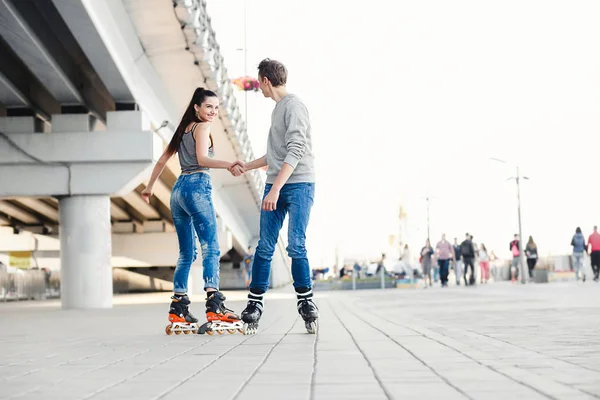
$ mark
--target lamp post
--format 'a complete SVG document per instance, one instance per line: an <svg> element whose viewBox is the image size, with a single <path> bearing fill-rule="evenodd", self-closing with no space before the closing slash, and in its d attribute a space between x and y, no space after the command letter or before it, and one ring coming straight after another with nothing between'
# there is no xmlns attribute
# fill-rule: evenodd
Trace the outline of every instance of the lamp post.
<svg viewBox="0 0 600 400"><path fill-rule="evenodd" d="M516 176L507 179L515 179L517 188L517 203L518 219L519 241L519 253L521 269L521 283L526 283L525 275L526 271L525 262L525 258L523 254L523 237L522 233L521 210L520 185L520 179L530 180L528 179L530 178L520 175L519 167L517 164L516 169ZM490 160L506 164L509 164L504 160L490 157Z"/></svg>
<svg viewBox="0 0 600 400"><path fill-rule="evenodd" d="M243 36L244 38L244 43L243 48L235 49L238 51L243 51L244 55L244 77L248 76L247 75L247 0L242 0L243 2L244 22L243 26L244 32ZM248 98L247 90L244 90L244 107L246 130L248 126L248 118L247 103L248 105L247 96Z"/></svg>

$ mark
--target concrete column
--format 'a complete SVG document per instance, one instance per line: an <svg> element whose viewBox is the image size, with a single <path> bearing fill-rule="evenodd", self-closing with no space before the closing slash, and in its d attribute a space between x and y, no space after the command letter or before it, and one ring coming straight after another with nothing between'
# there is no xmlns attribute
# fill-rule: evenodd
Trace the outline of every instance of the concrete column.
<svg viewBox="0 0 600 400"><path fill-rule="evenodd" d="M59 200L60 222L59 234L60 240L61 275L61 299L63 309L112 308L112 284L110 205L110 199L108 195L78 195L69 197L64 197Z"/></svg>

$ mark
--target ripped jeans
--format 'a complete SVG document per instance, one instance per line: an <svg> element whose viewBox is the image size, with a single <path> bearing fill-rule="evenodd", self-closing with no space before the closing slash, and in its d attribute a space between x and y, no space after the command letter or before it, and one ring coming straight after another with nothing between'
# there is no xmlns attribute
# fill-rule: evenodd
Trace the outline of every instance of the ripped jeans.
<svg viewBox="0 0 600 400"><path fill-rule="evenodd" d="M201 245L203 271L204 289L213 288L219 290L219 263L220 253L217 236L217 226L216 215L212 201L211 194L212 188L210 175L203 173L193 173L195 174L180 175L173 188L170 201L171 211L179 243L179 256L174 275L174 293L187 293L188 279L191 266L197 257L196 235Z"/></svg>

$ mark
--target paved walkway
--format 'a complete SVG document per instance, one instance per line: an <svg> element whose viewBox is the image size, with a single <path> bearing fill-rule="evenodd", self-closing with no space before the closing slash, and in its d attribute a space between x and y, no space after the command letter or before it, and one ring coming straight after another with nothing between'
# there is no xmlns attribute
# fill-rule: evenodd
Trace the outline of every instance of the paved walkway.
<svg viewBox="0 0 600 400"><path fill-rule="evenodd" d="M114 309L91 311L61 311L56 302L32 302L0 304L0 398L39 399L175 399L190 398L237 399L600 399L600 285L568 283L523 286L500 283L468 288L369 291L317 293L322 316L319 335L307 335L295 309L295 302L289 289L270 292L259 333L255 336L164 335L168 294L137 295L116 297ZM241 311L244 292L229 293L229 306ZM199 315L203 307L198 297L192 309Z"/></svg>

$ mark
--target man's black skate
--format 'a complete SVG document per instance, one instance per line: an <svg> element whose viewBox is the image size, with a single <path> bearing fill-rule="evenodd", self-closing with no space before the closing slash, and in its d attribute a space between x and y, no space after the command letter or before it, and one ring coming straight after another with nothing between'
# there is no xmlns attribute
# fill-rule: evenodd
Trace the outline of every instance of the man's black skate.
<svg viewBox="0 0 600 400"><path fill-rule="evenodd" d="M305 322L305 326L308 333L312 334L316 334L318 330L318 319L319 315L317 307L311 299L304 299L298 301L297 309L300 315Z"/></svg>
<svg viewBox="0 0 600 400"><path fill-rule="evenodd" d="M262 314L262 301L257 301L249 300L246 308L242 311L241 318L244 323L243 331L244 335L256 334L258 328L258 324Z"/></svg>
<svg viewBox="0 0 600 400"><path fill-rule="evenodd" d="M166 327L165 332L169 335L173 333L178 334L183 333L188 334L197 332L198 327L197 323L198 319L193 316L189 311L189 304L191 303L187 295L178 295L176 294L171 297L172 301L170 305L169 314L169 321L172 323Z"/></svg>

